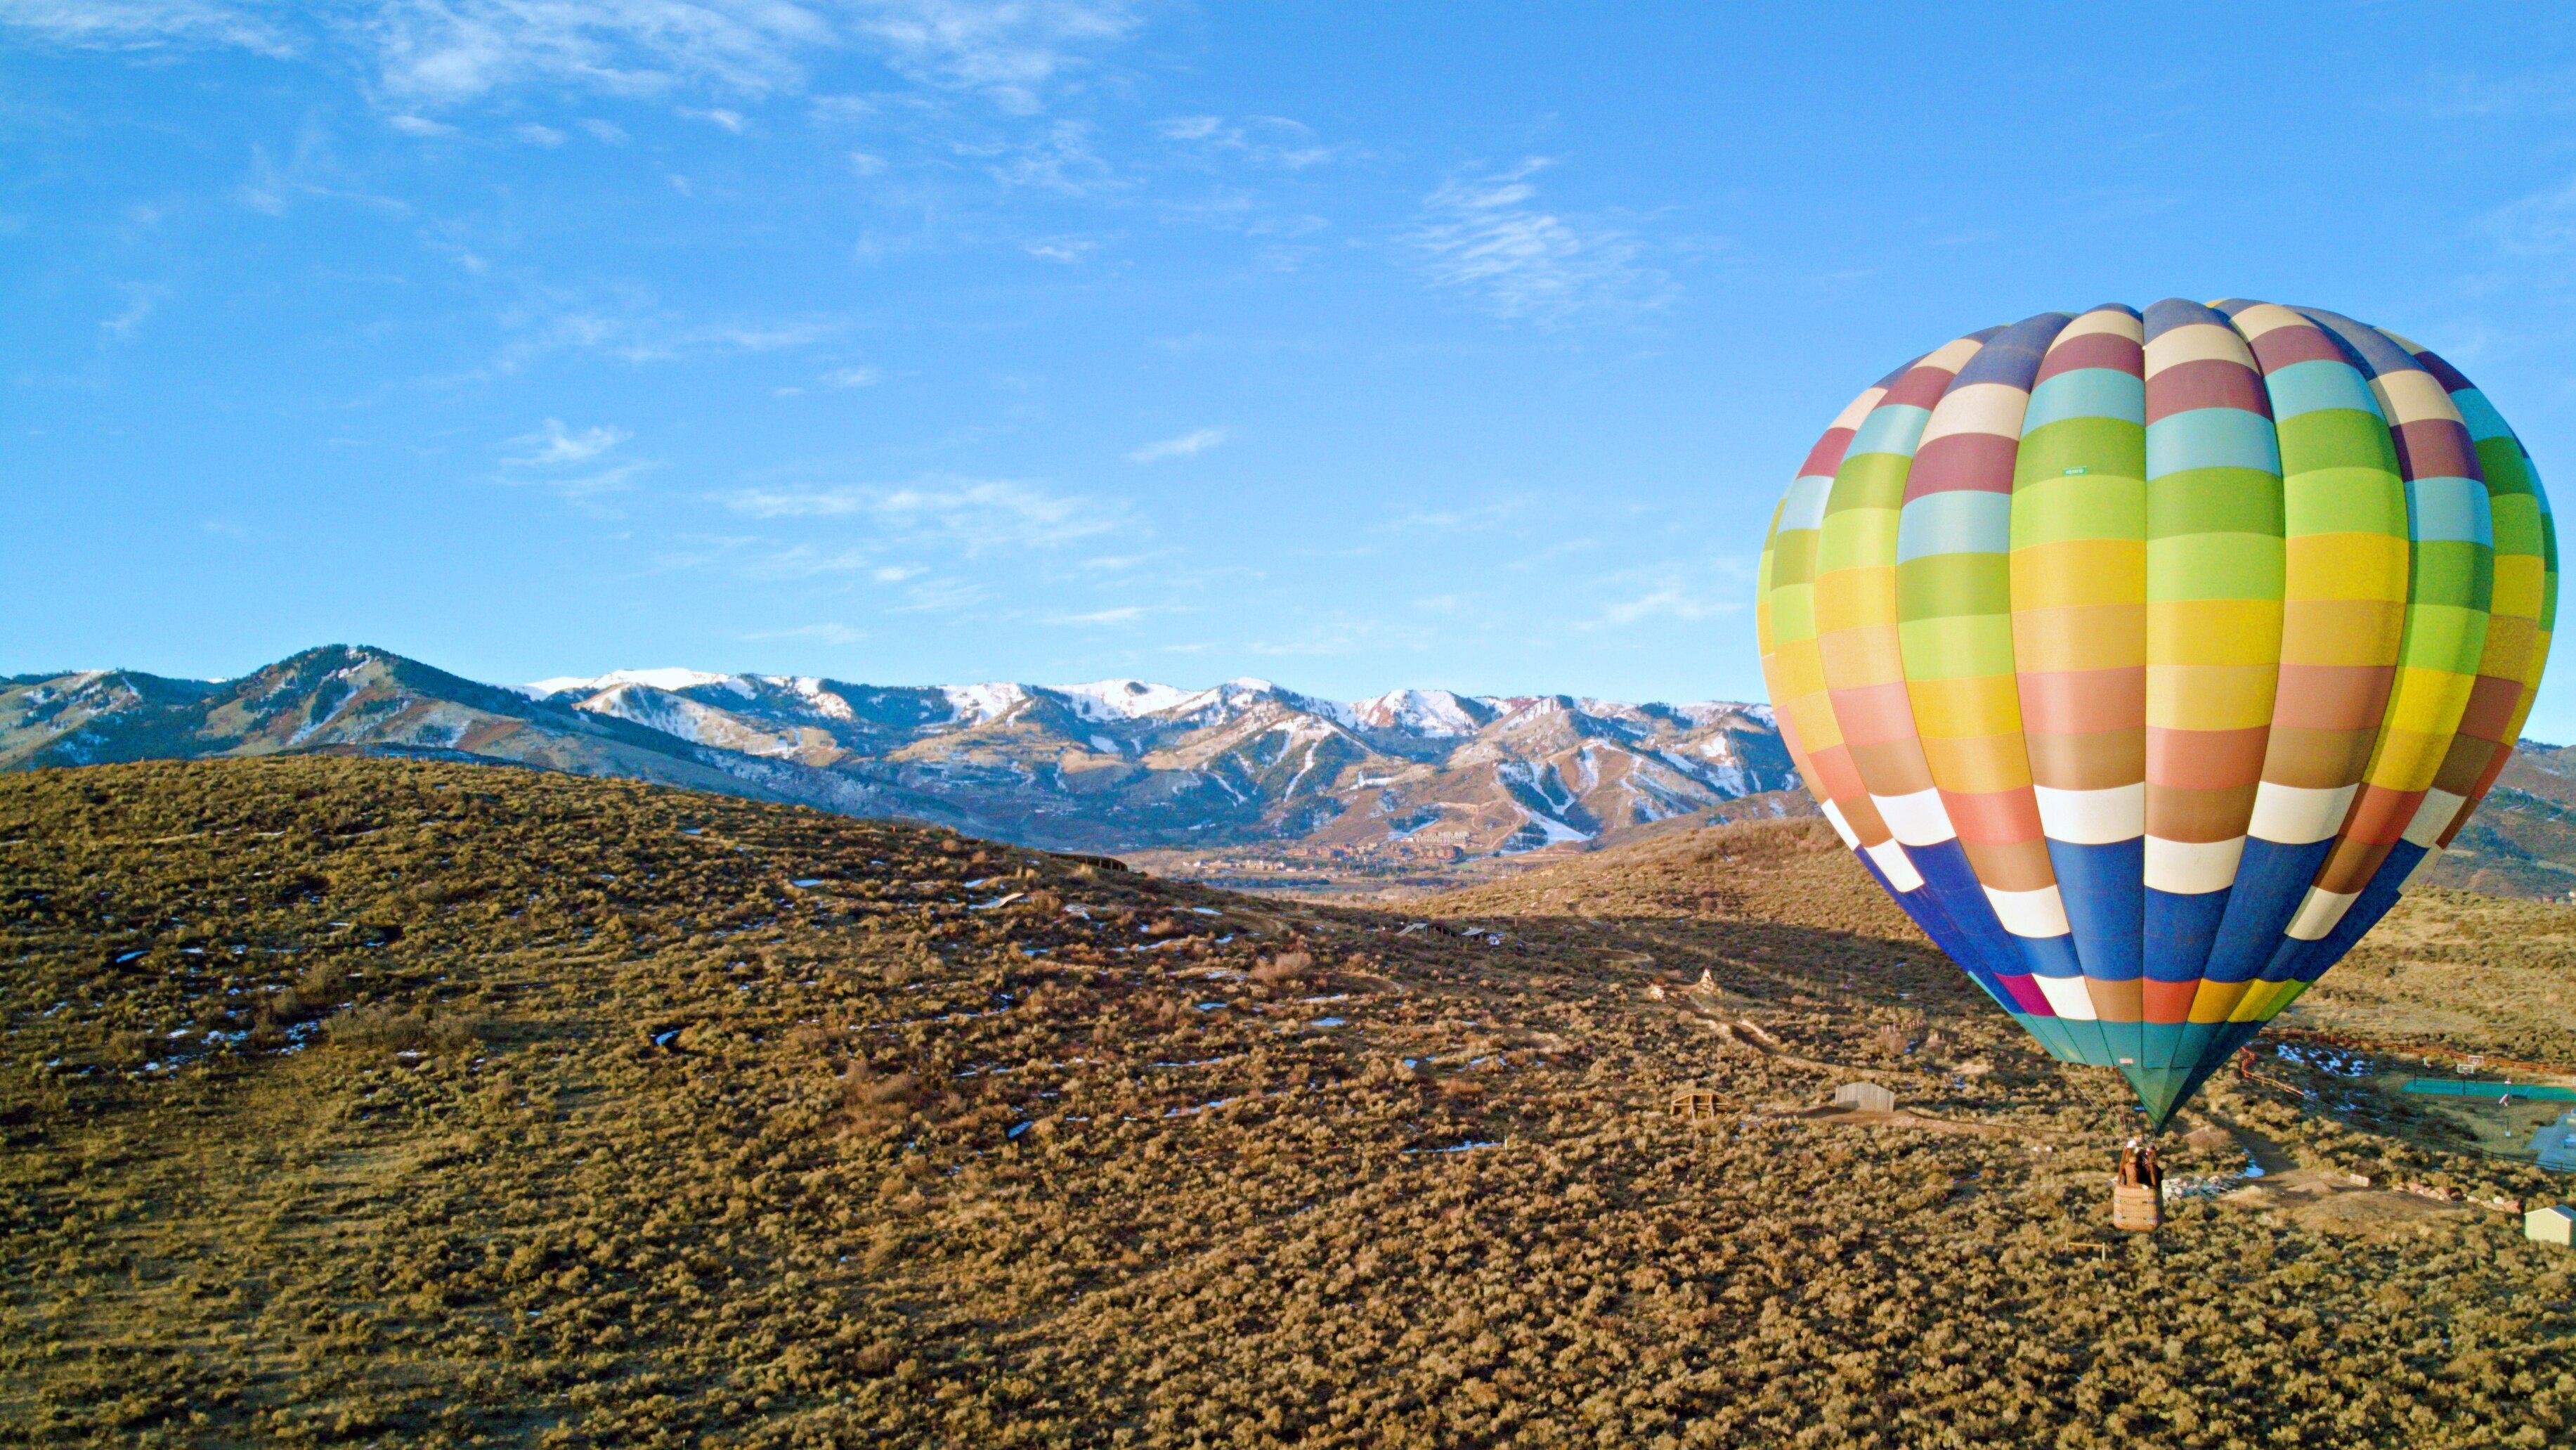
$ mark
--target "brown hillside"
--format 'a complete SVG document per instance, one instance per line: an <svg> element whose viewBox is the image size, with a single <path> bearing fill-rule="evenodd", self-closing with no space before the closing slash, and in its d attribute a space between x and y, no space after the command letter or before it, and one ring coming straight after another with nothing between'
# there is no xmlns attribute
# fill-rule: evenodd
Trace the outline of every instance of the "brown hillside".
<svg viewBox="0 0 2576 1450"><path fill-rule="evenodd" d="M637 785L485 768L315 759L105 767L0 778L0 1439L30 1444L726 1445L2459 1445L2564 1443L2576 1405L2576 1262L2480 1207L2176 1195L2176 1223L2151 1240L2103 1225L2108 1156L2132 1120L2106 1075L2059 1070L2025 1044L1800 824L1732 829L1606 854L1405 916L1248 899L946 834ZM2246 1154L2417 1177L2483 1195L2542 1191L2545 1179L2411 1119L2346 1121L2318 1104L2232 1086L2216 1095L2182 1173L2234 1173ZM1875 1122L1798 1115L1863 1076L1895 1087L1910 1112ZM1694 1133L1665 1112L1678 1085L1705 1087L1717 1115Z"/></svg>
<svg viewBox="0 0 2576 1450"><path fill-rule="evenodd" d="M2420 886L2286 1014L2283 1026L2363 1036L2386 1043L2576 1067L2576 906ZM1649 918L1692 924L1692 933L1721 939L1719 921L1781 923L1899 943L1904 960L1947 964L1818 818L1745 823L1672 836L1639 846L1576 856L1532 872L1425 899L1416 909L1441 915L1595 919ZM1962 1001L1977 1000L1961 980Z"/></svg>

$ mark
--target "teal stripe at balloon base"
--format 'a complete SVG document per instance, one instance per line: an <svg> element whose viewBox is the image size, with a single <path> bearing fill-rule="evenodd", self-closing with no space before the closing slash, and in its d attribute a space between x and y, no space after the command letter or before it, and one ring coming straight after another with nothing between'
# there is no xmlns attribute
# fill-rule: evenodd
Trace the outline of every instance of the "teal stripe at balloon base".
<svg viewBox="0 0 2576 1450"><path fill-rule="evenodd" d="M2148 1116L2150 1131L2160 1131L2215 1064L2202 1063L2184 1052L2192 1024L2134 1023L2143 1049L2135 1064L2120 1064L2120 1070L2131 1084Z"/></svg>
<svg viewBox="0 0 2576 1450"><path fill-rule="evenodd" d="M2013 1010L2007 1003L2007 1010L2017 1023L2045 1048L2055 1060L2078 1064L2084 1060L2070 1038L2063 1031L2059 1019Z"/></svg>
<svg viewBox="0 0 2576 1450"><path fill-rule="evenodd" d="M2013 1011L2012 1015L2017 1023L2045 1046L2056 1060L2071 1064L2107 1067L2115 1066L2116 1062L2099 1031L2085 1032L2076 1030L2088 1025L2074 1020Z"/></svg>
<svg viewBox="0 0 2576 1450"><path fill-rule="evenodd" d="M2201 1056L2232 1024L2083 1023L2015 1011L2011 1016L2061 1063L2117 1069L2130 1084L2145 1108L2151 1131L2161 1131L2188 1097L2226 1059ZM2115 1029L2122 1042L2115 1055L2105 1027Z"/></svg>

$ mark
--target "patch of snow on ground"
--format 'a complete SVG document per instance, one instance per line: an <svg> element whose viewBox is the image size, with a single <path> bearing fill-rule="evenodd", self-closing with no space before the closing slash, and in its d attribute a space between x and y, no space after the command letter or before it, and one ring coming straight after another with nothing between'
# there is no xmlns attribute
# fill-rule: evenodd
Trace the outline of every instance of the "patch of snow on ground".
<svg viewBox="0 0 2576 1450"><path fill-rule="evenodd" d="M1005 716L1029 697L1017 683L988 683L984 684L939 686L958 723L973 725Z"/></svg>
<svg viewBox="0 0 2576 1450"><path fill-rule="evenodd" d="M1113 679L1077 684L1052 685L1041 687L1064 697L1080 718L1096 721L1125 720L1166 710L1191 697L1191 693L1171 686L1130 679Z"/></svg>
<svg viewBox="0 0 2576 1450"><path fill-rule="evenodd" d="M772 733L733 713L657 687L631 681L616 684L575 704L575 710L618 718L696 743L755 757L778 757L792 754L798 743L793 733Z"/></svg>
<svg viewBox="0 0 2576 1450"><path fill-rule="evenodd" d="M1529 811L1524 806L1523 811L1528 826L1535 826L1546 836L1543 845L1551 846L1565 842L1590 840L1590 835L1550 816Z"/></svg>
<svg viewBox="0 0 2576 1450"><path fill-rule="evenodd" d="M754 693L751 684L737 676L670 667L642 669L618 669L597 677L555 677L518 687L537 698L573 691L593 693L628 683L671 692L703 687L721 686L747 698Z"/></svg>
<svg viewBox="0 0 2576 1450"><path fill-rule="evenodd" d="M857 716L845 698L828 689L821 677L772 677L770 683L783 686L808 702L817 713L832 719L854 721Z"/></svg>
<svg viewBox="0 0 2576 1450"><path fill-rule="evenodd" d="M1310 741L1307 746L1304 762L1292 778L1282 793L1282 801L1291 798L1307 773L1311 771L1315 764L1315 756L1316 742Z"/></svg>

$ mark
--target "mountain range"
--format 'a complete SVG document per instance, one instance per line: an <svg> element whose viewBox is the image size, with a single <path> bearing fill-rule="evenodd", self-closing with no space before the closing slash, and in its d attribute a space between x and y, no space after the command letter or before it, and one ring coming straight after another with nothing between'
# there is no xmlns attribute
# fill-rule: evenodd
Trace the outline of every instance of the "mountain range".
<svg viewBox="0 0 2576 1450"><path fill-rule="evenodd" d="M1068 685L873 686L820 678L638 669L510 686L478 683L381 649L333 645L305 651L238 679L211 682L116 670L20 675L0 680L0 771L164 758L346 753L476 761L635 779L863 816L905 818L1044 849L1155 854L1156 869L1245 880L1244 860L1413 873L1550 848L1583 849L1727 817L1812 811L1767 705L1737 703L1635 704L1563 695L1474 696L1407 688L1357 702L1328 701L1249 677L1194 691L1125 678ZM2524 741L2489 799L2427 881L2511 895L2566 898L2576 886L2576 749Z"/></svg>
<svg viewBox="0 0 2576 1450"><path fill-rule="evenodd" d="M1225 849L1264 844L1432 862L1602 841L1798 785L1767 706L1730 703L1632 704L1560 695L1480 696L1408 688L1358 702L1327 701L1248 677L1197 691L1129 679L1056 686L998 683L919 687L875 686L817 678L648 669L506 686L477 683L380 649L327 645L227 682L175 679L126 670L14 676L0 684L0 770L150 759L331 752L497 761L583 774L627 777L861 815L910 818L1022 844L1070 850ZM1769 803L1777 811L1808 809L1796 795Z"/></svg>

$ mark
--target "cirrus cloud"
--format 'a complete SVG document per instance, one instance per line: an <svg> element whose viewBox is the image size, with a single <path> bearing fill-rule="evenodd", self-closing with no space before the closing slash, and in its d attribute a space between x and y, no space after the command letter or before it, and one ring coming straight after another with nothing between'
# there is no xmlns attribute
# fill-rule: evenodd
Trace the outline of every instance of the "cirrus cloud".
<svg viewBox="0 0 2576 1450"><path fill-rule="evenodd" d="M541 84L624 96L704 89L757 97L802 89L811 64L835 53L859 51L920 85L982 94L1006 112L1034 112L1049 86L1137 28L1137 14L1127 0L375 0L309 8L247 0L0 0L0 27L56 48L133 50L240 49L281 57L321 48L354 55L371 71L381 96L432 106L457 104L512 87Z"/></svg>
<svg viewBox="0 0 2576 1450"><path fill-rule="evenodd" d="M884 542L945 544L970 555L1008 549L1040 549L1111 532L1130 524L1130 509L1118 501L1055 491L1027 482L939 477L908 484L747 488L722 496L720 502L733 512L757 519L864 518ZM864 563L875 565L875 555L865 555Z"/></svg>
<svg viewBox="0 0 2576 1450"><path fill-rule="evenodd" d="M1228 440L1228 430L1221 428L1202 428L1179 436L1146 444L1126 454L1130 462L1147 463L1168 459L1193 456L1222 444Z"/></svg>

